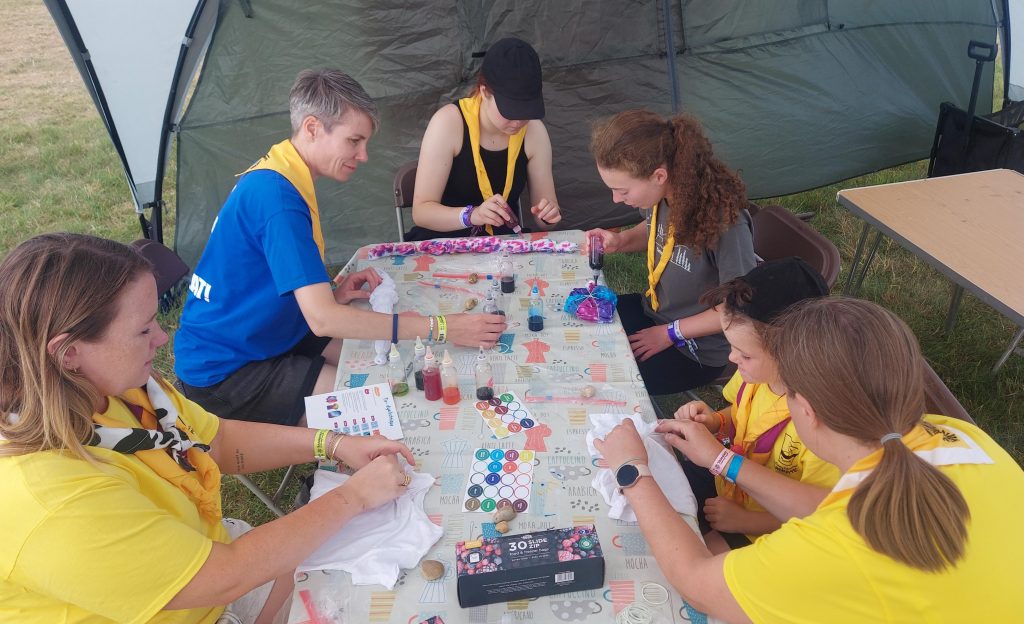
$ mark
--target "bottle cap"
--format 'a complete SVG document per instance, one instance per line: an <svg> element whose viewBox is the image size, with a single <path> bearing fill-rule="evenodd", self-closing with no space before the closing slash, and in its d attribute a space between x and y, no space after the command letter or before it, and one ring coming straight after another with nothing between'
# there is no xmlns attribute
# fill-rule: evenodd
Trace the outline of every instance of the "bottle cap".
<svg viewBox="0 0 1024 624"><path fill-rule="evenodd" d="M537 284L534 284L531 291L530 295L531 297L535 296L539 296L539 290Z"/></svg>
<svg viewBox="0 0 1024 624"><path fill-rule="evenodd" d="M426 350L425 359L431 362L435 361L435 357L432 350L430 345L426 345L425 350Z"/></svg>
<svg viewBox="0 0 1024 624"><path fill-rule="evenodd" d="M391 361L396 361L400 359L400 354L397 348L397 344L392 342L388 358Z"/></svg>
<svg viewBox="0 0 1024 624"><path fill-rule="evenodd" d="M445 348L442 364L449 366L453 364L449 351Z"/></svg>
<svg viewBox="0 0 1024 624"><path fill-rule="evenodd" d="M487 355L486 357L485 351L483 345L479 345L479 352L477 358L479 360L486 360Z"/></svg>
<svg viewBox="0 0 1024 624"><path fill-rule="evenodd" d="M415 344L414 349L415 354L420 355L424 353L425 347L422 342L420 336L417 336Z"/></svg>

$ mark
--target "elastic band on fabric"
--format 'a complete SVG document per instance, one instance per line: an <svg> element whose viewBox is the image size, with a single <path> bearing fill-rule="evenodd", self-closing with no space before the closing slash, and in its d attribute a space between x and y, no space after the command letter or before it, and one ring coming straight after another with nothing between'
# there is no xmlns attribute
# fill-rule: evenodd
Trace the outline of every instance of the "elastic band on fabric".
<svg viewBox="0 0 1024 624"><path fill-rule="evenodd" d="M902 434L894 432L883 435L880 439L880 444L884 445L887 442L891 440L898 440L902 438Z"/></svg>

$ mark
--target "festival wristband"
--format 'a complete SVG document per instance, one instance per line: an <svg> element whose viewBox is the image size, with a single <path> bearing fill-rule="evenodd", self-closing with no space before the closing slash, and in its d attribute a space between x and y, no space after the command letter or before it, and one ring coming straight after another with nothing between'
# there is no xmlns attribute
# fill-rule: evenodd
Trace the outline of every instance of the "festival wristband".
<svg viewBox="0 0 1024 624"><path fill-rule="evenodd" d="M438 338L437 337L438 342L444 344L447 340L447 323L445 315L437 316Z"/></svg>
<svg viewBox="0 0 1024 624"><path fill-rule="evenodd" d="M319 429L314 436L313 445L313 451L314 459L319 460L324 460L328 459L326 451L326 442L327 436L330 431L327 429Z"/></svg>
<svg viewBox="0 0 1024 624"><path fill-rule="evenodd" d="M391 340L392 344L397 344L398 340L398 327L399 315L396 313L392 315L392 335Z"/></svg>
<svg viewBox="0 0 1024 624"><path fill-rule="evenodd" d="M734 456L730 463L725 475L724 474L725 479L731 483L735 483L742 464L744 459L742 455L734 454Z"/></svg>
<svg viewBox="0 0 1024 624"><path fill-rule="evenodd" d="M464 227L471 227L472 225L470 219L475 206L471 204L462 209L460 216L460 220Z"/></svg>
<svg viewBox="0 0 1024 624"><path fill-rule="evenodd" d="M722 471L728 463L731 457L736 454L728 449L723 448L723 449L709 468L710 473L716 476L720 475Z"/></svg>

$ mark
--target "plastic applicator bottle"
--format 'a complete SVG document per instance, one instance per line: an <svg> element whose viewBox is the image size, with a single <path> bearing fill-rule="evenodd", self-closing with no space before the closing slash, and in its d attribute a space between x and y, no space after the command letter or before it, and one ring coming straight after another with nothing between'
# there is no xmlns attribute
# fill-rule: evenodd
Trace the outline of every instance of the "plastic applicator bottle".
<svg viewBox="0 0 1024 624"><path fill-rule="evenodd" d="M405 369L396 343L392 343L388 359L388 381L393 396L398 397L408 394L409 388L408 384L405 379Z"/></svg>
<svg viewBox="0 0 1024 624"><path fill-rule="evenodd" d="M529 300L528 323L528 330L536 332L542 331L544 327L543 302L539 293L538 286L535 284L532 288Z"/></svg>
<svg viewBox="0 0 1024 624"><path fill-rule="evenodd" d="M494 397L493 380L493 373L491 365L488 360L483 346L481 345L479 349L479 353L475 364L474 371L476 389L475 393L478 400L485 401L489 400Z"/></svg>
<svg viewBox="0 0 1024 624"><path fill-rule="evenodd" d="M446 348L444 355L440 372L443 398L444 403L451 405L457 404L460 400L461 396L458 384L458 373L447 349Z"/></svg>
<svg viewBox="0 0 1024 624"><path fill-rule="evenodd" d="M442 386L440 372L436 362L435 357L429 345L427 345L425 355L423 373L423 379L425 398L430 401L435 401L442 398Z"/></svg>
<svg viewBox="0 0 1024 624"><path fill-rule="evenodd" d="M417 336L414 348L414 354L413 367L415 386L418 391L424 391L423 373L425 354L425 348L419 336Z"/></svg>

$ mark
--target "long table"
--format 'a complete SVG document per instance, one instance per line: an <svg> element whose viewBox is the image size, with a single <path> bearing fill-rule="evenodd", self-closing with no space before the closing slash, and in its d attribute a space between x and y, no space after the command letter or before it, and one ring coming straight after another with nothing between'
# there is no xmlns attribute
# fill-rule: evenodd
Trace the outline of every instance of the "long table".
<svg viewBox="0 0 1024 624"><path fill-rule="evenodd" d="M405 573L392 591L380 586L353 586L346 571L322 571L298 575L290 620L291 624L331 622L332 610L343 608L343 622L383 622L414 624L438 615L447 624L568 621L611 622L628 603L642 602L643 586L653 582L668 590L668 601L653 607L663 622L704 622L708 619L675 594L657 567L651 549L636 524L608 519L606 505L590 484L600 463L589 455L585 441L590 413L639 413L649 422L655 415L620 322L601 325L582 322L560 311L566 295L593 275L583 254L533 254L513 255L517 277L516 292L506 296L509 327L490 354L497 393L512 391L523 399L539 425L499 441L475 409L473 369L478 350L447 346L459 369L462 401L455 405L427 401L414 385L409 394L397 400L406 443L417 458L417 470L433 474L439 482L427 495L424 506L431 520L444 528L444 535L425 557L443 562L446 575L428 583L416 568ZM595 524L606 562L605 586L601 589L467 608L457 606L454 560L456 542L476 538L490 531L491 513L465 512L463 500L471 452L479 447L535 451L533 487L529 509L511 522L511 534L589 524ZM433 273L453 275L497 273L497 257L472 254L369 258L365 247L354 256L345 271L374 267L388 273L399 287L398 310L431 314L460 312L469 296L482 302L487 284L485 278L473 285L461 278L442 278L435 288ZM335 387L340 389L387 381L385 367L373 365L373 340L345 340ZM538 333L527 330L528 294L534 282L545 298L545 328ZM552 233L552 238L583 243L582 231ZM411 361L412 343L404 340L400 347L405 363ZM595 389L594 397L583 398L585 385ZM695 532L696 518L684 516Z"/></svg>

